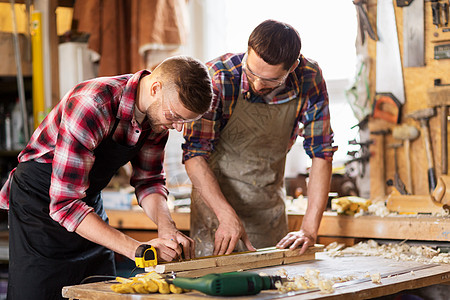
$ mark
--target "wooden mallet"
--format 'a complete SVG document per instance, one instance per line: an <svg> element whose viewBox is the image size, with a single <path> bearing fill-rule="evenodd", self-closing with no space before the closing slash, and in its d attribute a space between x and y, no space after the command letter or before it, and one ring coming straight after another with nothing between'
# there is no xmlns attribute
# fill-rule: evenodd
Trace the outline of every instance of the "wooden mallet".
<svg viewBox="0 0 450 300"><path fill-rule="evenodd" d="M412 175L411 167L410 150L410 142L416 139L419 135L419 131L416 127L406 124L402 124L402 125L394 127L392 131L392 134L395 139L402 140L403 142L405 156L407 173L407 191L412 194L414 194L413 190Z"/></svg>

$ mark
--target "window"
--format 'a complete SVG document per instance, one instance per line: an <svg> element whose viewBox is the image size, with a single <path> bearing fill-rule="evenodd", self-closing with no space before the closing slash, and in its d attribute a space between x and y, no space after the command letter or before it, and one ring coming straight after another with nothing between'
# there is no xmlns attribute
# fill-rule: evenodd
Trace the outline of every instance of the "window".
<svg viewBox="0 0 450 300"><path fill-rule="evenodd" d="M343 163L347 157L347 151L352 150L348 144L348 140L355 138L358 133L358 128L350 129L358 122L346 100L344 92L350 83L350 79L354 77L356 66L356 53L355 44L357 28L357 20L355 8L351 1L345 0L241 0L193 0L189 2L190 15L190 35L188 39L189 43L186 47L186 53L200 59L205 62L228 52L246 52L248 37L253 29L260 23L267 19L274 19L288 23L297 28L302 40L302 54L318 62L321 67L329 89L330 99L330 108L332 119L332 127L335 133L335 144L339 146L339 150L335 153L334 162L335 166ZM294 176L305 171L309 163L309 159L303 151L300 137L288 155L286 172L286 176ZM172 131L173 140L179 143L181 139ZM180 153L176 161L181 162Z"/></svg>

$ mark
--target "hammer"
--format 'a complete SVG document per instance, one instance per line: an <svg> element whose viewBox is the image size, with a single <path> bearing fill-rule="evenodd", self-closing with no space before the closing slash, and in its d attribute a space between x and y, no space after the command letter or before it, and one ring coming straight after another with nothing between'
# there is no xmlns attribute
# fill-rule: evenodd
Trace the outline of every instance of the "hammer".
<svg viewBox="0 0 450 300"><path fill-rule="evenodd" d="M420 125L425 146L426 153L427 157L428 167L428 182L430 194L432 193L436 186L436 179L434 171L434 165L430 138L429 133L428 123L429 119L435 115L435 111L434 108L428 108L426 109L418 110L411 113L406 116L416 120L420 122Z"/></svg>
<svg viewBox="0 0 450 300"><path fill-rule="evenodd" d="M402 124L402 125L394 127L392 131L392 134L395 139L398 139L403 141L405 155L407 174L407 185L408 183L407 190L413 195L412 173L411 169L410 148L410 142L416 139L419 135L419 131L416 127L406 124Z"/></svg>

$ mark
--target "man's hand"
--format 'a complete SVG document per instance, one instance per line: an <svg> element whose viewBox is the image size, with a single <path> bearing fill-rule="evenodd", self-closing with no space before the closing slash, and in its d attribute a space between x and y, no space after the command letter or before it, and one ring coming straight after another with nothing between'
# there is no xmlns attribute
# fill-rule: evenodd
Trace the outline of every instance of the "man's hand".
<svg viewBox="0 0 450 300"><path fill-rule="evenodd" d="M173 241L180 245L183 255L178 257L186 259L191 259L195 257L195 244L194 240L184 234L178 230L174 230L167 232L163 232L160 228L158 231L158 235L159 237Z"/></svg>
<svg viewBox="0 0 450 300"><path fill-rule="evenodd" d="M158 260L164 261L168 262L179 258L181 254L182 250L180 245L175 241L162 238L157 238L146 242L151 245L156 249L158 257Z"/></svg>
<svg viewBox="0 0 450 300"><path fill-rule="evenodd" d="M303 254L308 248L310 246L314 245L316 240L315 236L307 233L302 230L298 230L300 231L289 232L285 237L280 240L276 246L277 248L282 249L289 247L289 249L295 249L302 245L302 247L299 254Z"/></svg>
<svg viewBox="0 0 450 300"><path fill-rule="evenodd" d="M215 234L214 255L218 255L229 254L235 249L237 242L241 239L244 243L248 250L252 251L256 251L256 250L251 243L240 220L237 216L230 216L218 224L219 226Z"/></svg>

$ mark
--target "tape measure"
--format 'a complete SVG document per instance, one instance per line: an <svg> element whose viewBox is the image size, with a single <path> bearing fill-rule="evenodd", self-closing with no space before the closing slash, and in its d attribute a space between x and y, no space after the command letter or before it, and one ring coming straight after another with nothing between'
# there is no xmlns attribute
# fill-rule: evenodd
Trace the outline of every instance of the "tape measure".
<svg viewBox="0 0 450 300"><path fill-rule="evenodd" d="M136 266L140 268L144 268L153 266L157 265L157 254L156 250L153 246L146 244L141 244L137 249L135 253L135 260Z"/></svg>

